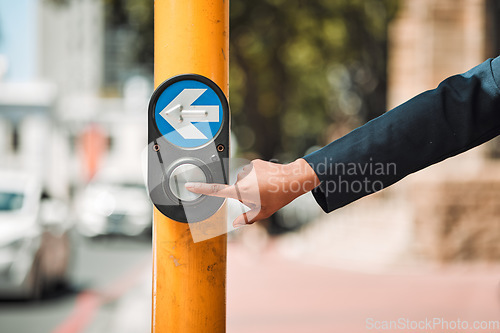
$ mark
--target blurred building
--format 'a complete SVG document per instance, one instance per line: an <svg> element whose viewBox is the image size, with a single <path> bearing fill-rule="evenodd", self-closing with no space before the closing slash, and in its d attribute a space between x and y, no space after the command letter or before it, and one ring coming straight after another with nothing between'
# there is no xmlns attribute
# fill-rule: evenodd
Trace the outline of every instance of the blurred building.
<svg viewBox="0 0 500 333"><path fill-rule="evenodd" d="M119 93L110 98L102 98L106 82L105 63L109 64L115 62L109 49L120 48L123 52L124 46L114 39L106 38L105 11L105 2L100 0L0 0L0 169L15 169L37 174L43 180L47 191L56 196L68 196L72 185L84 184L104 168L117 179L120 172L127 178L141 179L139 154L146 143L146 127L145 110L152 87L150 80L144 77L130 75L120 79L123 94Z"/></svg>
<svg viewBox="0 0 500 333"><path fill-rule="evenodd" d="M392 24L390 31L389 90L388 97L389 107L392 108L421 92L436 87L445 77L466 71L490 57L496 56L500 50L499 24L500 18L500 3L495 0L402 0L398 17Z"/></svg>
<svg viewBox="0 0 500 333"><path fill-rule="evenodd" d="M500 163L492 158L498 146L498 140L489 143L411 177L411 184L407 190L413 213L412 227L415 232L415 240L417 254L429 259L448 262L466 260L500 260ZM497 57L500 53L500 2L496 0L404 0L399 14L390 31L389 88L388 102L391 108L423 91L435 88L446 77L466 71L490 57Z"/></svg>
<svg viewBox="0 0 500 333"><path fill-rule="evenodd" d="M322 262L345 268L376 270L432 262L490 262L500 260L500 161L491 157L498 156L498 139L407 177L402 181L379 193L369 196L320 219L303 230L300 237L289 236L288 255L292 248L308 258L316 258ZM392 108L422 92L434 88L448 76L464 72L491 57L497 56L500 52L500 0L401 0L400 9L390 28L388 108Z"/></svg>
<svg viewBox="0 0 500 333"><path fill-rule="evenodd" d="M97 96L101 85L103 38L103 13L101 1L95 0L76 1L22 0L16 1L0 0L0 124L2 128L0 142L0 167L6 169L14 169L37 174L45 184L47 191L54 195L61 196L67 195L70 180L69 161L70 143L67 139L67 132L63 127L58 116L62 111L62 101L71 94Z"/></svg>
<svg viewBox="0 0 500 333"><path fill-rule="evenodd" d="M413 224L418 254L436 261L491 260L500 260L500 163L490 158L498 145L498 140L489 143L443 163L413 177L408 197L413 204ZM391 44L389 64L389 103L392 108L420 92L436 87L446 77L466 71L490 57L497 57L500 53L500 2L496 0L404 0L398 19L394 23L391 30Z"/></svg>
<svg viewBox="0 0 500 333"><path fill-rule="evenodd" d="M37 37L39 48L39 56L38 63L40 76L53 82L58 86L60 95L77 94L98 95L102 86L103 77L104 23L104 10L103 1L97 0L30 0L38 4L38 13Z"/></svg>

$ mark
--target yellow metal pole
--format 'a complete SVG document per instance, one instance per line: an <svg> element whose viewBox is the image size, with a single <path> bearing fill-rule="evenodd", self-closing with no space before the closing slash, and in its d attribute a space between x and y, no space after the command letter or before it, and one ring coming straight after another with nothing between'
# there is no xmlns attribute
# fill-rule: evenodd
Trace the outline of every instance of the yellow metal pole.
<svg viewBox="0 0 500 333"><path fill-rule="evenodd" d="M152 332L161 333L176 333L225 332L226 310L226 268L227 238L226 234L197 243L193 242L188 224L171 220L155 209L154 213L153 250L153 281ZM167 79L178 74L196 73L210 78L228 95L229 10L229 0L155 0L155 87ZM224 220L225 210L221 209L212 219Z"/></svg>

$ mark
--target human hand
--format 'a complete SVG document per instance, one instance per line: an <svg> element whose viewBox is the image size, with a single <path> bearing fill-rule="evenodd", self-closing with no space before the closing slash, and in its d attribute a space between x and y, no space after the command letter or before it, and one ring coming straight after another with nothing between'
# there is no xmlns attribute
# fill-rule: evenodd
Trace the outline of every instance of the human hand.
<svg viewBox="0 0 500 333"><path fill-rule="evenodd" d="M238 200L251 209L237 217L233 223L234 227L237 227L248 224L267 218L299 196L310 191L320 184L320 182L316 174L309 164L303 159L298 159L290 164L280 164L258 160L254 160L249 164L243 168L241 172L237 175L237 182L233 185L197 183L186 183L185 188L192 192L196 193L226 198L232 198Z"/></svg>

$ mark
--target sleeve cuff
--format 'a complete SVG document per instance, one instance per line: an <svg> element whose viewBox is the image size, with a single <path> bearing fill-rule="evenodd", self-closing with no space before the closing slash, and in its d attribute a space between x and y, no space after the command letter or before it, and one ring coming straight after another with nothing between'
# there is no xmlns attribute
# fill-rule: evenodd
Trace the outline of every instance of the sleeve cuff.
<svg viewBox="0 0 500 333"><path fill-rule="evenodd" d="M491 64L491 68L493 77L496 84L500 91L500 56L492 60Z"/></svg>
<svg viewBox="0 0 500 333"><path fill-rule="evenodd" d="M329 207L327 198L326 198L324 186L324 179L325 172L321 172L318 168L322 165L321 161L325 157L317 152L312 153L303 157L303 159L309 164L316 174L321 183L316 188L311 191L316 201L323 211L328 213L335 209L333 207Z"/></svg>

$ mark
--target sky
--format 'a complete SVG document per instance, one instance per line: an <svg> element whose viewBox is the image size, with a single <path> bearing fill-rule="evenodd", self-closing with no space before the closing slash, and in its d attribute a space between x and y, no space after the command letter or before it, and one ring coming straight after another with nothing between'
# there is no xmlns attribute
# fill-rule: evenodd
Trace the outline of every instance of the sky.
<svg viewBox="0 0 500 333"><path fill-rule="evenodd" d="M37 12L38 0L0 0L0 53L7 61L7 72L4 79L11 81L27 81L35 79L37 74L37 45Z"/></svg>

